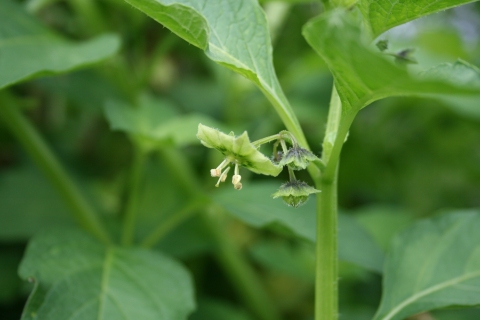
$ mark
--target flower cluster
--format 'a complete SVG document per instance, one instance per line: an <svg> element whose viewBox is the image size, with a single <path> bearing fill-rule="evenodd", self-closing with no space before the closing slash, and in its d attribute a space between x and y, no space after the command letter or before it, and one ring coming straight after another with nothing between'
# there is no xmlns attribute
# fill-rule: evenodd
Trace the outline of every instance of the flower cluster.
<svg viewBox="0 0 480 320"><path fill-rule="evenodd" d="M199 123L197 137L205 147L217 149L223 154L224 158L220 165L210 171L212 177L219 177L215 186L218 187L220 183L226 181L228 173L233 166L234 168L234 173L232 177L232 184L236 190L242 190L241 176L239 172L239 168L244 167L255 173L267 175L276 176L282 171L283 167L287 167L289 172L290 180L280 186L280 189L272 196L275 198L281 197L288 206L298 207L307 201L309 194L321 192L306 183L295 178L293 170L303 170L313 161L321 161L312 152L299 146L294 136L289 131L283 131L278 134L252 142L250 142L247 131L235 138L233 132L228 135ZM272 160L261 153L258 149L260 145L272 141L276 141L274 145L274 152L275 156ZM287 146L287 141L292 145L289 149ZM280 144L282 151L276 151Z"/></svg>

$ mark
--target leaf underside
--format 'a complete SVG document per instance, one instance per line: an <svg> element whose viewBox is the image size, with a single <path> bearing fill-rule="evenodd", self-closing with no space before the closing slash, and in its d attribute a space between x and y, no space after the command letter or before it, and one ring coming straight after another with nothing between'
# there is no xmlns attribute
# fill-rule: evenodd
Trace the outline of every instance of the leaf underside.
<svg viewBox="0 0 480 320"><path fill-rule="evenodd" d="M472 72L478 77L478 71L473 67L462 61L451 64L441 65L443 77L439 78L428 77L424 74L412 75L404 68L393 64L378 52L373 51L371 47L365 43L366 38L359 26L359 21L349 12L339 9L321 15L306 24L303 30L303 34L308 42L327 64L335 79L335 85L341 100L343 114L353 114L374 101L391 96L430 96L438 94L445 95L480 95L480 87L473 84L461 85L450 80L452 75L459 76L459 68L470 76Z"/></svg>
<svg viewBox="0 0 480 320"><path fill-rule="evenodd" d="M382 301L374 320L390 320L403 319L408 316L421 312L454 305L478 305L480 301L480 234L478 230L480 226L480 211L467 211L445 214L419 222L399 234L393 241L385 262Z"/></svg>

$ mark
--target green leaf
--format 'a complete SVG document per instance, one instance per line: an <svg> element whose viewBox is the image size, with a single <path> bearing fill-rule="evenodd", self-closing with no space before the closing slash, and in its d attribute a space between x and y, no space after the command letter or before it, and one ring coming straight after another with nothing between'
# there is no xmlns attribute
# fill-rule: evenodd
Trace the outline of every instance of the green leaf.
<svg viewBox="0 0 480 320"><path fill-rule="evenodd" d="M85 65L97 62L113 54L118 50L120 44L119 37L112 35L104 35L82 43L73 43L64 39L46 28L29 15L17 4L10 0L0 0L0 37L0 89L35 76L64 72Z"/></svg>
<svg viewBox="0 0 480 320"><path fill-rule="evenodd" d="M61 229L39 234L33 238L29 244L24 258L20 266L19 273L23 279L34 279L37 283L27 305L22 319L155 319L176 320L185 319L194 310L193 288L189 274L179 263L159 253L138 249L131 249L103 246L88 235L75 229Z"/></svg>
<svg viewBox="0 0 480 320"><path fill-rule="evenodd" d="M443 78L432 78L432 72L426 72L416 76L410 74L406 69L395 65L388 61L385 56L371 50L371 48L362 41L365 37L362 33L358 23L351 14L342 10L333 10L307 23L303 29L303 33L308 42L327 64L335 79L335 85L341 100L343 114L353 114L374 101L391 96L409 95L422 96L429 96L433 94L458 94L471 95L480 93L480 88L470 84L464 86L444 80L451 75L460 75L460 71L470 74L476 72L475 69L461 61L454 64L446 64L441 66ZM463 65L460 69L459 64Z"/></svg>
<svg viewBox="0 0 480 320"><path fill-rule="evenodd" d="M399 208L379 205L375 205L373 206L363 207L354 211L356 221L365 228L383 250L383 251L387 251L388 248L393 237L400 231L412 223L413 216L406 211Z"/></svg>
<svg viewBox="0 0 480 320"><path fill-rule="evenodd" d="M21 241L27 239L40 230L56 226L73 225L73 222L68 213L67 208L51 185L39 171L37 168L30 165L11 169L2 173L2 178L0 182L0 225L0 241Z"/></svg>
<svg viewBox="0 0 480 320"><path fill-rule="evenodd" d="M480 69L473 65L463 60L459 60L453 64L444 63L425 71L421 75L426 78L435 78L461 86L471 87L480 90ZM458 113L471 117L480 118L480 94L463 96L453 95L446 95L438 92L437 94L427 95L443 103Z"/></svg>
<svg viewBox="0 0 480 320"><path fill-rule="evenodd" d="M239 219L248 224L255 227L265 227L274 224L279 224L286 227L299 237L315 242L316 236L316 214L314 198L301 207L297 208L288 207L280 201L272 199L271 195L276 191L278 185L271 183L251 183L245 182L244 187L241 191L225 188L219 192L215 192L213 198L217 203ZM348 261L374 271L381 272L383 265L383 254L371 237L355 220L348 216L339 214L339 251L340 259Z"/></svg>
<svg viewBox="0 0 480 320"><path fill-rule="evenodd" d="M300 280L306 281L310 283L314 283L315 267L315 255L313 246L300 245L294 246L286 242L264 240L252 246L251 253L254 259L262 265L272 270L290 275Z"/></svg>
<svg viewBox="0 0 480 320"><path fill-rule="evenodd" d="M445 214L419 222L399 234L393 241L385 262L383 290L382 300L374 320L388 320L403 319L408 316L420 312L455 305L478 305L480 301L478 290L480 283L480 235L478 231L480 227L480 214L477 210Z"/></svg>
<svg viewBox="0 0 480 320"><path fill-rule="evenodd" d="M271 160L261 153L250 141L246 130L244 133L237 137L225 134L216 129L211 128L201 124L198 124L198 130L197 137L203 145L209 148L213 148L221 152L227 161L246 168L255 173L276 176L282 171L282 167L274 164ZM221 176L219 174L215 176Z"/></svg>
<svg viewBox="0 0 480 320"><path fill-rule="evenodd" d="M434 13L475 1L477 0L440 0L436 1L428 0L407 0L401 1L379 0L359 0L359 7L366 22L373 32L374 37L394 27L430 14Z"/></svg>
<svg viewBox="0 0 480 320"><path fill-rule="evenodd" d="M214 61L240 74L253 81L266 95L273 104L282 119L286 124L288 129L301 139L296 118L280 86L273 66L271 41L265 15L262 9L256 0L211 0L207 1L187 0L125 0L129 3L168 28L182 38L205 51L206 55Z"/></svg>
<svg viewBox="0 0 480 320"><path fill-rule="evenodd" d="M123 131L130 135L134 142L138 144L146 150L150 150L162 144L169 143L179 146L183 146L189 144L198 143L196 136L198 123L202 122L214 125L217 123L207 116L197 114L179 115L171 104L167 101L146 96L140 99L138 106L132 106L124 102L117 100L108 101L105 106L105 114L112 130L118 130Z"/></svg>

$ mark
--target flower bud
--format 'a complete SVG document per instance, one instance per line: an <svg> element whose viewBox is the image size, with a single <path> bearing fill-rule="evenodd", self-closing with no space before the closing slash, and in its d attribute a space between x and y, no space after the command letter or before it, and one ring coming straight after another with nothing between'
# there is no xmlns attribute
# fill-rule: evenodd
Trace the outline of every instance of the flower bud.
<svg viewBox="0 0 480 320"><path fill-rule="evenodd" d="M286 204L293 207L298 207L302 205L307 201L310 194L320 192L320 191L310 186L306 183L302 181L297 180L293 180L286 183L282 184L277 192L273 194L273 198L281 197Z"/></svg>
<svg viewBox="0 0 480 320"><path fill-rule="evenodd" d="M319 160L320 159L311 152L306 149L302 148L298 146L294 146L287 151L282 158L279 163L280 166L284 166L287 165L294 170L302 170L306 168L311 161Z"/></svg>

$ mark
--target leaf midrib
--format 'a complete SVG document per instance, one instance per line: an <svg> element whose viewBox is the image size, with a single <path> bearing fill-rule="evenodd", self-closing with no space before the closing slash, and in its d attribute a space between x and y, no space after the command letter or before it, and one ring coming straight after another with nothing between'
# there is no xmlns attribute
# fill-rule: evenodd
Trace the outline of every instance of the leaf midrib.
<svg viewBox="0 0 480 320"><path fill-rule="evenodd" d="M423 297L441 290L450 286L458 284L464 281L469 280L476 277L480 277L480 271L475 271L477 272L468 273L460 277L457 277L447 281L443 282L431 287L419 292L407 299L406 299L399 304L384 317L380 320L389 320L404 308L410 304L418 300Z"/></svg>

